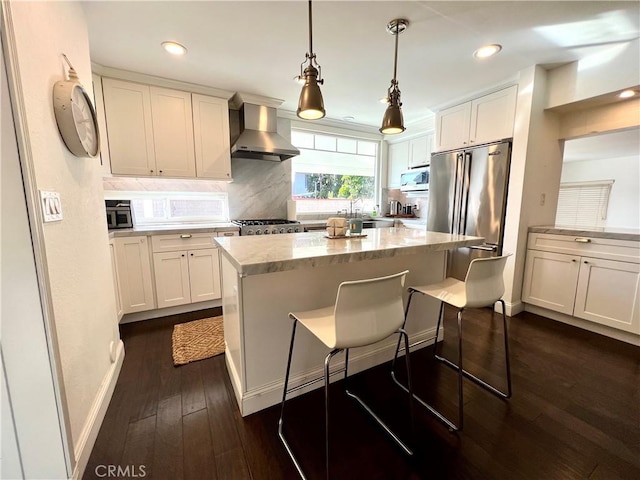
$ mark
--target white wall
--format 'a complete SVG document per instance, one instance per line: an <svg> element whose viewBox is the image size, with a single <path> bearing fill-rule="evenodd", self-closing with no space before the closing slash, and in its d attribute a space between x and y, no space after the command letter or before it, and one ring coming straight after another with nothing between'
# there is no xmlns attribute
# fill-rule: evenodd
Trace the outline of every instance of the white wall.
<svg viewBox="0 0 640 480"><path fill-rule="evenodd" d="M0 72L2 87L0 94L1 112L0 223L0 288L1 336L2 396L1 425L2 445L0 479L26 478L62 478L67 476L63 443L48 349L26 207L13 119L5 70L5 62L3 53Z"/></svg>
<svg viewBox="0 0 640 480"><path fill-rule="evenodd" d="M606 226L620 228L640 228L640 152L635 156L611 159L605 158L596 160L564 162L561 179L561 183L605 180L614 180L611 191L609 202Z"/></svg>
<svg viewBox="0 0 640 480"><path fill-rule="evenodd" d="M110 358L110 343L119 341L114 292L108 246L100 165L97 159L77 158L67 150L60 137L55 121L52 103L52 90L55 82L64 78L67 69L61 54L66 54L90 94L92 81L87 28L81 4L77 2L11 2L7 7L11 12L10 31L12 59L19 74L20 94L17 101L23 106L30 153L27 161L31 166L35 189L57 191L61 195L64 218L61 222L42 224L39 228L45 255L44 264L53 322L57 336L71 437L76 459L92 448L92 430L100 420L96 413L104 399L104 384L112 382L116 376Z"/></svg>

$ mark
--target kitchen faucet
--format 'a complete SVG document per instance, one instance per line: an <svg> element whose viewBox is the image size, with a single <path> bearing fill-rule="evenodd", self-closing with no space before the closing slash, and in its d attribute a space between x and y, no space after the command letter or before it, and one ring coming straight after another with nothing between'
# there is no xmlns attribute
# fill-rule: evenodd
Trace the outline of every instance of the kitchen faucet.
<svg viewBox="0 0 640 480"><path fill-rule="evenodd" d="M358 198L350 200L349 214L349 218L354 218L354 210L353 208L355 204L359 201L362 203L362 198ZM359 217L358 216L358 213L357 213L359 209L356 209L355 212L355 218Z"/></svg>

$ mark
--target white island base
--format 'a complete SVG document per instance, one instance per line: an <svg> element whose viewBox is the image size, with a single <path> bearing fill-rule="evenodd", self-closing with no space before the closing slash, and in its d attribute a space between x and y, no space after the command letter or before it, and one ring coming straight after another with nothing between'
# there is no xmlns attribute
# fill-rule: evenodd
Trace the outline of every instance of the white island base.
<svg viewBox="0 0 640 480"><path fill-rule="evenodd" d="M269 239L246 237L217 240L222 249L221 261L226 362L241 414L245 416L281 402L284 377L292 326L288 313L319 308L334 304L338 286L343 281L370 278L409 270L406 286L432 283L444 279L447 248L480 243L483 239L419 232L414 230L378 229L398 232L373 233L371 238L361 243L351 240L325 240L320 233L277 235L279 242L290 241L291 252L283 254L267 247ZM291 370L290 388L322 375L324 359L329 350L302 326L297 331ZM440 303L428 297L414 296L407 328L412 343L434 338ZM350 350L349 373L353 374L392 359L397 341L397 335L375 345ZM257 263L248 252L264 245L263 256L271 258ZM318 383L295 392L300 394L323 385ZM340 354L332 366L337 369L342 366L343 358ZM301 244L306 245L304 258L299 257Z"/></svg>
<svg viewBox="0 0 640 480"><path fill-rule="evenodd" d="M223 308L226 349L226 361L241 414L245 416L280 402L282 398L283 382L293 321L288 318L288 312L320 308L334 303L338 286L342 281L369 278L409 270L406 286L437 282L444 277L445 252L428 253L306 269L240 277L226 257L222 256L223 280ZM290 385L294 387L323 374L323 361L329 350L301 325L297 333L293 356ZM439 306L438 302L423 296L414 296L407 328L411 342L434 337ZM393 336L380 343L367 347L350 350L349 373L353 374L392 359L398 336ZM339 355L332 364L333 368L342 368L343 362ZM294 395L323 386L319 384L297 391Z"/></svg>

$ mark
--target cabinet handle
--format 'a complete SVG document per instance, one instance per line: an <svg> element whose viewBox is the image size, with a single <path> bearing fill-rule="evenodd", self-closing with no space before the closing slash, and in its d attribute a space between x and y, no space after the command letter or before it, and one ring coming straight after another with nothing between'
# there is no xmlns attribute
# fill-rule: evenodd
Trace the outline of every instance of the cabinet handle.
<svg viewBox="0 0 640 480"><path fill-rule="evenodd" d="M193 257L195 255L192 253L189 255Z"/></svg>
<svg viewBox="0 0 640 480"><path fill-rule="evenodd" d="M591 241L591 239L587 238L575 238L574 241L580 243L590 243Z"/></svg>
<svg viewBox="0 0 640 480"><path fill-rule="evenodd" d="M589 262L585 260L584 263L585 264L589 264Z"/></svg>
<svg viewBox="0 0 640 480"><path fill-rule="evenodd" d="M151 168L150 173L154 173L154 169L153 171Z"/></svg>
<svg viewBox="0 0 640 480"><path fill-rule="evenodd" d="M192 238L192 235L190 234L181 234L180 237L181 238L183 239Z"/></svg>
<svg viewBox="0 0 640 480"><path fill-rule="evenodd" d="M575 263L576 262L578 261L575 259L570 260Z"/></svg>
<svg viewBox="0 0 640 480"><path fill-rule="evenodd" d="M185 254L181 254L182 257L185 257Z"/></svg>
<svg viewBox="0 0 640 480"><path fill-rule="evenodd" d="M159 170L159 173L162 174L163 172L163 170Z"/></svg>
<svg viewBox="0 0 640 480"><path fill-rule="evenodd" d="M225 232L224 231L223 236L234 236L234 233L232 232Z"/></svg>

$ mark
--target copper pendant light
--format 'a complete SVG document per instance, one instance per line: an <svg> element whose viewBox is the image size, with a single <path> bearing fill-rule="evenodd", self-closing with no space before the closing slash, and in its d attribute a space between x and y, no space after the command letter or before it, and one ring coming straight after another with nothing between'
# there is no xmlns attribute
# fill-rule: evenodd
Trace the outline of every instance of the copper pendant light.
<svg viewBox="0 0 640 480"><path fill-rule="evenodd" d="M313 53L312 38L312 1L309 0L308 4L309 8L309 50L305 56L305 60L301 65L301 73L298 80L304 80L304 85L301 92L297 112L297 116L303 119L314 120L323 118L326 114L321 91L319 85L323 85L324 81L321 77L321 66L317 63L315 53Z"/></svg>
<svg viewBox="0 0 640 480"><path fill-rule="evenodd" d="M408 28L409 22L405 19L395 19L387 24L387 31L396 37L395 42L394 71L390 86L388 90L387 98L389 103L384 115L380 132L384 134L397 134L405 131L403 116L401 108L402 104L400 99L401 93L398 87L397 77L398 35Z"/></svg>

